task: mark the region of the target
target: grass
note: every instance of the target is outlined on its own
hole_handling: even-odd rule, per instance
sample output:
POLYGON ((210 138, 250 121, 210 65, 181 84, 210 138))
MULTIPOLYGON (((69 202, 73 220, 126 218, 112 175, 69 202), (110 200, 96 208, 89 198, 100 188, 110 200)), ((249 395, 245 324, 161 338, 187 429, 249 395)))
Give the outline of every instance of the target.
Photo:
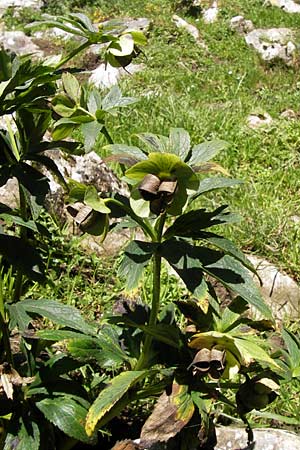
MULTIPOLYGON (((143 62, 146 67, 144 71, 122 80, 120 84, 125 94, 140 97, 140 102, 118 120, 110 123, 113 137, 116 142, 135 143, 134 133, 145 131, 168 135, 170 127, 183 127, 190 131, 194 144, 213 137, 228 140, 230 148, 220 156, 219 160, 232 176, 244 180, 245 184, 240 188, 206 199, 204 203, 210 205, 221 200, 243 216, 241 224, 228 230, 228 237, 233 238, 244 250, 267 258, 292 275, 296 280, 300 280, 299 252, 300 212, 299 192, 300 186, 299 120, 288 120, 280 117, 280 113, 288 108, 298 111, 300 96, 300 84, 298 78, 298 62, 294 68, 279 63, 270 65, 263 62, 254 51, 247 46, 243 37, 229 29, 230 17, 240 14, 253 21, 255 27, 287 27, 298 29, 300 24, 300 15, 286 13, 278 8, 263 6, 263 1, 258 0, 222 2, 217 22, 213 24, 204 24, 201 18, 184 16, 184 18, 198 27, 202 39, 208 47, 207 51, 197 45, 185 31, 178 30, 172 21, 172 16, 179 1, 156 0, 149 2, 141 0, 91 1, 72 0, 68 2, 49 1, 45 11, 54 13, 65 12, 69 8, 75 11, 86 5, 83 11, 95 19, 130 16, 151 18, 152 22, 148 46, 138 62, 143 62), (267 129, 250 130, 246 124, 247 115, 256 111, 266 111, 273 117, 273 122, 267 129)), ((22 15, 28 20, 28 11, 22 15)))

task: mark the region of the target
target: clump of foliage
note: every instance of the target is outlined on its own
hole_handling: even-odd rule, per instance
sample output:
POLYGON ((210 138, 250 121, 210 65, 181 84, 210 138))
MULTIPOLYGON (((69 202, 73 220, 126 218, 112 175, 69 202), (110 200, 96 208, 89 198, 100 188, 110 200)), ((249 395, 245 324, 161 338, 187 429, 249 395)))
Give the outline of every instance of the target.
POLYGON ((280 381, 299 376, 299 342, 295 336, 285 333, 287 350, 272 355, 266 338, 274 326, 271 315, 249 273, 256 271, 233 242, 212 231, 214 225, 226 225, 238 220, 223 204, 211 211, 197 206, 204 194, 236 185, 241 182, 229 178, 222 167, 210 161, 228 145, 219 139, 191 145, 189 133, 181 128, 172 128, 168 136, 139 133, 140 147, 114 143, 106 125, 108 115, 115 116, 119 108, 132 104, 134 99, 123 96, 117 86, 104 96, 96 90, 83 88, 73 73, 61 70, 64 64, 92 44, 105 43, 104 57, 109 64, 125 67, 139 52, 139 47, 147 43, 142 33, 128 30, 121 23, 109 22, 97 30, 84 14, 71 14, 65 18, 46 16, 41 24, 58 27, 82 38, 80 45, 59 61, 32 62, 30 57, 18 59, 1 50, 3 66, 0 88, 0 115, 13 117, 17 128, 15 132, 8 119, 6 129, 0 129, 0 181, 3 186, 12 176, 18 180, 20 206, 16 211, 1 203, 0 253, 3 265, 2 273, 10 287, 0 292, 1 346, 1 419, 3 427, 2 448, 61 449, 71 448, 78 442, 96 444, 99 430, 105 431, 114 417, 134 403, 159 397, 152 413, 142 428, 141 439, 146 446, 154 440, 167 441, 172 438, 186 439, 197 448, 215 445, 214 418, 224 406, 239 415, 246 424, 250 443, 253 437, 246 415, 254 409, 264 408, 276 398, 280 381), (54 172, 68 192, 69 209, 82 231, 104 239, 109 231, 125 228, 142 231, 145 239, 133 239, 125 249, 118 274, 126 279, 128 289, 135 289, 143 279, 144 272, 151 267, 152 280, 148 304, 126 301, 120 302, 114 313, 98 323, 87 323, 76 309, 53 300, 25 298, 27 279, 42 283, 50 283, 40 249, 36 245, 36 235, 50 233, 40 219, 49 184, 36 162, 54 172), (58 148, 70 154, 81 154, 92 149, 100 132, 107 140, 108 161, 118 162, 129 191, 129 197, 114 194, 101 198, 95 187, 64 180, 53 161, 45 152, 58 148), (175 271, 187 290, 187 295, 161 305, 162 267, 165 263, 175 271), (21 358, 15 358, 9 336, 15 328, 20 333, 21 358), (233 293, 231 300, 224 304, 218 297, 213 279, 233 293), (33 320, 39 316, 60 326, 36 331, 33 320), (66 140, 77 127, 82 131, 83 143, 66 140), (246 313, 250 305, 263 316, 262 320, 251 319, 246 313), (229 388, 236 392, 236 400, 227 396, 229 388), (223 176, 206 177, 209 172, 219 173, 223 176), (6 223, 15 225, 15 233, 6 227, 6 223), (59 353, 52 344, 62 342, 59 353), (48 129, 52 134, 52 141, 45 137, 48 129))

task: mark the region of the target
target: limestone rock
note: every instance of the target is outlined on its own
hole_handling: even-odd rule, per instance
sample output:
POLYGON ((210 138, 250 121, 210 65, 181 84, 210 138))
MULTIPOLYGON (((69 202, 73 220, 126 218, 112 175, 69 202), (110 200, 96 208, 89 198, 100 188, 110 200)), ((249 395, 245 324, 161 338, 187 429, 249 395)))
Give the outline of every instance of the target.
POLYGON ((178 15, 174 14, 172 18, 175 24, 178 28, 182 28, 186 30, 194 39, 198 44, 200 46, 204 48, 204 49, 208 49, 205 43, 201 41, 199 32, 198 28, 191 24, 190 24, 180 17, 178 15))
POLYGON ((260 128, 267 126, 271 124, 273 120, 271 116, 267 113, 266 112, 263 112, 259 113, 252 113, 248 116, 247 120, 247 124, 249 128, 255 129, 260 128))
POLYGON ((213 1, 213 2, 210 8, 206 9, 203 13, 203 21, 208 24, 210 23, 214 23, 217 19, 218 11, 219 13, 218 5, 217 1, 213 1))
POLYGON ((41 0, 1 0, 0 5, 0 18, 6 10, 6 9, 11 7, 14 8, 22 8, 29 7, 35 9, 40 9, 43 5, 43 1, 41 0))
POLYGON ((254 429, 254 433, 255 445, 247 446, 247 435, 244 429, 227 427, 218 427, 216 430, 218 442, 214 450, 228 450, 237 449, 250 450, 255 448, 255 450, 295 450, 300 448, 300 436, 280 429, 254 429))
POLYGON ((272 28, 270 29, 256 29, 252 31, 245 36, 246 43, 254 48, 259 53, 263 60, 270 61, 278 59, 284 61, 288 65, 292 65, 296 51, 296 46, 294 42, 295 38, 295 33, 290 28, 272 28))
MULTIPOLYGON (((291 277, 284 273, 280 272, 278 268, 269 262, 253 255, 246 255, 256 269, 258 274, 262 281, 261 292, 266 302, 271 308, 273 314, 276 319, 282 319, 286 317, 291 319, 300 317, 300 288, 297 284, 291 277)), ((255 280, 259 285, 259 281, 255 276, 255 280)))
POLYGON ((280 117, 284 118, 285 119, 291 120, 295 120, 299 118, 299 113, 298 113, 291 109, 286 109, 280 113, 280 117))
POLYGON ((18 55, 33 54, 34 56, 41 57, 43 56, 43 52, 37 45, 32 42, 31 38, 27 36, 24 32, 20 31, 2 31, 0 34, 0 46, 4 47, 4 49, 12 52, 18 55))
POLYGON ((5 185, 0 187, 0 203, 2 203, 13 209, 18 207, 19 205, 19 192, 18 183, 16 178, 10 178, 5 185))
POLYGON ((119 79, 125 76, 132 75, 144 69, 144 64, 129 64, 125 69, 121 67, 117 68, 110 66, 108 63, 107 65, 103 63, 91 72, 89 79, 89 83, 92 84, 98 88, 108 88, 114 85, 118 84, 119 79))
POLYGON ((287 0, 268 0, 264 3, 273 6, 279 7, 280 8, 284 11, 288 13, 300 13, 300 6, 299 1, 287 0))
POLYGON ((251 20, 246 20, 243 16, 239 15, 240 16, 234 16, 230 21, 230 27, 232 30, 237 32, 242 35, 246 34, 254 30, 254 26, 251 20))

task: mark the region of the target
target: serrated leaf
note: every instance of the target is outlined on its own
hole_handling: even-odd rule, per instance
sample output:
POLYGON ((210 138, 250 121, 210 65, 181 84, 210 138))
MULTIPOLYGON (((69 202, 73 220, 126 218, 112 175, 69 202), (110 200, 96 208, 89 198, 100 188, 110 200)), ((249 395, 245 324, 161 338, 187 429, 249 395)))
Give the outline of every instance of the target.
POLYGON ((209 177, 211 178, 206 178, 200 182, 198 189, 193 198, 195 198, 204 193, 207 193, 213 191, 211 190, 221 189, 225 188, 232 187, 243 184, 243 181, 235 179, 218 177, 209 177))
POLYGON ((169 151, 177 155, 184 161, 185 161, 189 153, 190 147, 190 138, 189 133, 185 130, 181 128, 171 128, 169 138, 169 151))
POLYGON ((26 221, 24 220, 20 217, 14 214, 1 213, 0 216, 1 219, 8 223, 15 223, 15 224, 29 229, 37 233, 38 231, 37 227, 34 221, 30 220, 26 221))
POLYGON ((293 336, 288 330, 284 329, 282 331, 282 336, 284 340, 284 342, 287 348, 292 367, 290 368, 292 369, 299 368, 300 366, 300 348, 297 343, 293 336))
POLYGON ((33 313, 49 319, 55 323, 84 333, 93 335, 96 331, 94 327, 88 324, 83 318, 79 310, 74 307, 67 305, 62 304, 56 301, 49 299, 41 299, 35 300, 27 299, 22 301, 22 305, 24 309, 27 313, 33 313))
POLYGON ((192 148, 191 157, 188 161, 190 165, 195 165, 207 162, 217 155, 220 151, 225 149, 230 145, 226 141, 220 140, 211 140, 213 141, 208 141, 197 145, 192 148))
POLYGON ((203 233, 203 229, 205 229, 217 225, 231 223, 236 220, 236 216, 227 211, 227 205, 223 205, 213 211, 208 211, 205 209, 200 209, 183 214, 175 220, 173 224, 168 228, 164 234, 165 239, 174 236, 191 237, 195 239, 204 239, 209 238, 213 234, 203 233))
POLYGON ((119 275, 126 277, 126 283, 128 289, 132 289, 136 287, 143 273, 144 269, 148 264, 157 248, 157 244, 134 240, 125 249, 121 264, 119 268, 119 275))
POLYGON ((96 440, 91 437, 92 435, 88 436, 85 431, 84 425, 87 413, 87 411, 83 406, 79 404, 72 398, 66 395, 60 397, 50 398, 46 398, 36 403, 37 408, 43 413, 47 420, 48 420, 56 426, 68 436, 85 443, 90 443, 96 440))
POLYGON ((137 147, 133 146, 129 146, 124 144, 110 144, 112 145, 107 145, 103 147, 103 150, 107 151, 113 155, 119 155, 124 154, 137 159, 138 160, 143 160, 147 159, 147 155, 144 154, 142 150, 141 150, 137 147))
POLYGON ((110 412, 117 403, 129 390, 133 386, 147 375, 148 371, 128 371, 120 374, 111 380, 110 384, 102 390, 89 410, 86 421, 86 433, 90 436, 93 434, 99 422, 104 419, 105 415, 110 412))
POLYGON ((272 314, 270 309, 265 303, 261 296, 260 292, 249 273, 240 262, 230 256, 214 250, 204 247, 194 246, 182 239, 171 239, 166 241, 161 245, 159 250, 161 255, 166 259, 182 278, 188 289, 194 292, 196 287, 200 285, 204 272, 212 276, 221 282, 226 287, 237 293, 266 317, 272 319, 272 314))
POLYGON ((26 330, 33 319, 27 313, 23 306, 22 302, 17 302, 17 303, 9 305, 8 304, 8 308, 10 313, 10 319, 11 317, 10 324, 11 328, 18 327, 18 328, 22 333, 26 330))

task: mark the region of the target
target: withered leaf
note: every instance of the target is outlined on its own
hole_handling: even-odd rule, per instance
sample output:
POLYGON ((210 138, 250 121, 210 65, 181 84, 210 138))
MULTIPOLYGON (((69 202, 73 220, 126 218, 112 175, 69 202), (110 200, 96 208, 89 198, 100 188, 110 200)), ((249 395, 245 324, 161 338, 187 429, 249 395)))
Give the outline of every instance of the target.
POLYGON ((141 442, 165 442, 176 435, 190 420, 192 418, 194 411, 194 405, 188 390, 188 386, 174 383, 172 387, 172 391, 169 397, 165 392, 160 396, 152 413, 143 426, 141 434, 141 442))

